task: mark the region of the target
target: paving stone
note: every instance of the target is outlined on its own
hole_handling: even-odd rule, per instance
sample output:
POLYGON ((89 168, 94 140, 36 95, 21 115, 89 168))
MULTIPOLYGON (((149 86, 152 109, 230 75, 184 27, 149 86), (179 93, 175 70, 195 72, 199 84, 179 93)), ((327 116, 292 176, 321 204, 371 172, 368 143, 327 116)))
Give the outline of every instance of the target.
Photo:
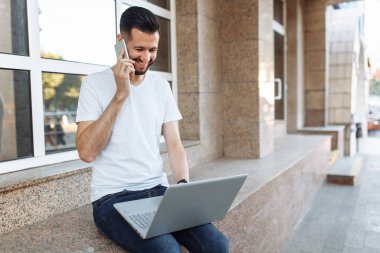
MULTIPOLYGON (((284 249, 281 253, 372 253, 380 253, 380 155, 372 153, 362 154, 363 168, 355 186, 347 186, 335 185, 324 183, 316 196, 312 207, 309 212, 295 230, 284 249)), ((371 139, 371 148, 367 148, 362 150, 380 150, 380 139, 376 139, 376 146, 371 139)), ((366 144, 361 142, 361 147, 366 144)))
POLYGON ((342 253, 366 253, 364 248, 358 248, 350 247, 346 247, 344 248, 342 253))
POLYGON ((380 251, 380 233, 370 232, 368 232, 365 236, 365 243, 364 241, 365 248, 371 248, 378 249, 379 253, 380 251))
POLYGON ((324 248, 323 249, 322 253, 342 253, 342 250, 340 249, 335 249, 326 247, 324 248))

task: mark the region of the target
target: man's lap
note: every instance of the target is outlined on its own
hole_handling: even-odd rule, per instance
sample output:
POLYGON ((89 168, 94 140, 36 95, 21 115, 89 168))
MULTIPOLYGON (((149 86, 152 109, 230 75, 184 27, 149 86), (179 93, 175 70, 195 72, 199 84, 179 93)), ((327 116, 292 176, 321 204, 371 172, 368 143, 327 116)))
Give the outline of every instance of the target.
POLYGON ((184 230, 147 239, 142 239, 117 211, 112 205, 116 203, 163 195, 166 189, 166 187, 160 185, 148 190, 131 192, 125 191, 106 196, 93 203, 93 210, 94 220, 97 227, 101 231, 110 239, 126 250, 133 252, 181 252, 180 244, 184 245, 190 252, 228 252, 228 239, 211 224, 207 224, 200 226, 184 230))

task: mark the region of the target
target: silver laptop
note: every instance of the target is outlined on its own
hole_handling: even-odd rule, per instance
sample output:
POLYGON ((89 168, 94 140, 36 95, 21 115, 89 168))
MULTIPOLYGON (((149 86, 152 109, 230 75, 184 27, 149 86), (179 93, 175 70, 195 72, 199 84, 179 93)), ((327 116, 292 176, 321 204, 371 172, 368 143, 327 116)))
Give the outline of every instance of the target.
POLYGON ((192 182, 174 185, 169 187, 163 196, 149 198, 138 200, 113 204, 115 208, 143 239, 149 238, 160 235, 173 232, 223 219, 229 209, 248 175, 233 176, 192 182))

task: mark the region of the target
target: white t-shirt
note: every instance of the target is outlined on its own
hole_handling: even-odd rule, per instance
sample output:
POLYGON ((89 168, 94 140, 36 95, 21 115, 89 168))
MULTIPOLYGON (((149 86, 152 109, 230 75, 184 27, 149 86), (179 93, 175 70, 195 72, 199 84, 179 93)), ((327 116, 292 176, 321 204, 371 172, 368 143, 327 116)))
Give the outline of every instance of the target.
MULTIPOLYGON (((159 149, 161 130, 163 123, 180 120, 182 118, 174 99, 168 81, 148 71, 147 70, 144 81, 137 86, 131 85, 131 93, 125 102, 115 122, 109 141, 93 162, 93 168, 91 186, 91 200, 94 201, 106 195, 124 190, 141 190, 151 188, 159 184, 168 185, 167 177, 163 170, 163 165, 159 149)), ((116 91, 116 85, 112 69, 107 70, 89 75, 82 83, 78 105, 76 122, 97 120, 108 106, 116 91)))

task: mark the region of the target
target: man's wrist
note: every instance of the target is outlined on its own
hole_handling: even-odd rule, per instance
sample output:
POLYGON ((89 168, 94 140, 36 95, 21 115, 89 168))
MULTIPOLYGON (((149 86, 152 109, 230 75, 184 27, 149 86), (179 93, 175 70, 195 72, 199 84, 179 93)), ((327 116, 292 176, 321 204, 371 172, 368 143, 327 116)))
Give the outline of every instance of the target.
POLYGON ((177 180, 177 184, 183 183, 187 183, 189 182, 185 179, 182 179, 178 181, 177 180))

